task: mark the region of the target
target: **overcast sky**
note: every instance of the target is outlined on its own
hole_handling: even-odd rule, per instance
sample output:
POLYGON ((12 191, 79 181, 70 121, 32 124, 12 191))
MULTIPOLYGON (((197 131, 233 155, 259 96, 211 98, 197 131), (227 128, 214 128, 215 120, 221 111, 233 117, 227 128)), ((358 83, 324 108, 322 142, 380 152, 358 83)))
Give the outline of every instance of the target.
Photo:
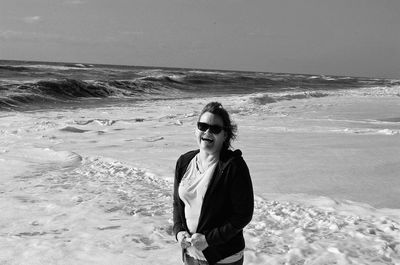
POLYGON ((400 0, 0 0, 0 59, 77 62, 216 69, 344 75, 400 78, 400 0))

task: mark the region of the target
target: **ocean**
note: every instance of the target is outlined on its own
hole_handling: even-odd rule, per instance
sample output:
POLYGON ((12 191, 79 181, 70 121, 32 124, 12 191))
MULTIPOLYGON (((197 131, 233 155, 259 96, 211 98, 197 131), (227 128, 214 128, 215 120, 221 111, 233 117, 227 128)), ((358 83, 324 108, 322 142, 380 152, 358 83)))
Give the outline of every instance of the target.
POLYGON ((335 91, 374 87, 394 87, 400 85, 400 80, 354 77, 276 73, 225 71, 145 67, 70 63, 29 62, 21 61, 0 61, 0 109, 4 111, 9 110, 27 110, 44 108, 48 106, 52 107, 56 104, 61 105, 68 104, 73 105, 86 104, 87 99, 97 99, 98 103, 139 100, 150 100, 205 97, 209 96, 246 95, 254 93, 269 93, 257 100, 262 104, 267 104, 282 100, 300 99, 310 97, 324 97, 335 91))
POLYGON ((181 153, 197 148, 193 135, 195 124, 202 107, 209 101, 219 101, 226 107, 239 127, 239 136, 233 147, 240 149, 250 169, 256 197, 254 219, 244 230, 246 241, 245 264, 344 264, 400 264, 400 150, 400 80, 363 77, 231 71, 89 64, 16 61, 0 61, 0 206, 2 210, 0 221, 0 264, 180 264, 180 251, 172 233, 172 185, 175 163, 181 153))

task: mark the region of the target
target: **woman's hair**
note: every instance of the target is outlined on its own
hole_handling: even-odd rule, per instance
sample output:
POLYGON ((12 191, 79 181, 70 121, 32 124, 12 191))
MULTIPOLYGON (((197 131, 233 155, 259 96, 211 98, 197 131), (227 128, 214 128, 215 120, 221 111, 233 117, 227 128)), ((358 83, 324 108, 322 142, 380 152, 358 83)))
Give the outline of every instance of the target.
POLYGON ((227 136, 223 144, 222 149, 225 150, 229 149, 231 146, 231 142, 236 138, 237 134, 237 125, 233 123, 233 122, 230 118, 230 116, 227 111, 223 107, 221 103, 217 102, 209 102, 203 109, 199 117, 199 120, 204 113, 209 112, 220 117, 222 119, 224 128, 225 131, 227 136))

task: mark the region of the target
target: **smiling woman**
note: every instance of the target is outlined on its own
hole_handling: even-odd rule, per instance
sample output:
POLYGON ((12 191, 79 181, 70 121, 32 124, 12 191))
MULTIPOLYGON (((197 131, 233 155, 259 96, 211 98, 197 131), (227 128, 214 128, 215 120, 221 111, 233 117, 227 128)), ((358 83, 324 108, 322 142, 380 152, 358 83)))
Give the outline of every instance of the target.
POLYGON ((198 145, 202 149, 206 151, 213 157, 218 157, 224 143, 227 138, 227 133, 223 129, 223 124, 222 119, 218 116, 209 112, 205 112, 200 118, 200 120, 197 125, 196 136, 198 145))
POLYGON ((245 242, 243 235, 243 229, 252 219, 254 201, 252 184, 248 168, 242 157, 240 150, 230 151, 230 144, 236 135, 236 125, 232 123, 228 113, 219 102, 211 102, 205 106, 200 115, 195 134, 199 150, 191 151, 181 156, 177 162, 175 174, 173 212, 174 225, 173 230, 182 249, 184 264, 243 264, 245 242))

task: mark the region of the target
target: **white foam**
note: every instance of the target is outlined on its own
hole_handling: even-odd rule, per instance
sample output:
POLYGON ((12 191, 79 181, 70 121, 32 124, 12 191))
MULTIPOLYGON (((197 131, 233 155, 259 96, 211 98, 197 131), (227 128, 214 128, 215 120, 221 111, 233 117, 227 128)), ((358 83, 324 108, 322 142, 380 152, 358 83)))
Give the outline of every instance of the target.
POLYGON ((351 90, 342 91, 339 93, 340 95, 351 96, 365 96, 382 97, 386 97, 395 96, 400 97, 400 86, 396 85, 397 86, 393 86, 387 87, 388 86, 376 87, 370 87, 351 90))
POLYGON ((75 64, 75 66, 69 66, 53 65, 37 64, 33 65, 30 64, 26 65, 21 65, 21 67, 33 68, 42 69, 61 70, 74 70, 78 69, 81 70, 85 70, 85 69, 89 70, 92 68, 88 67, 87 67, 81 64, 75 64))
MULTIPOLYGON (((0 232, 8 241, 0 241, 0 246, 3 250, 0 255, 0 261, 24 264, 28 261, 32 264, 48 263, 61 257, 75 264, 108 264, 112 260, 122 264, 140 263, 153 264, 160 262, 155 254, 163 254, 163 264, 176 264, 179 260, 179 250, 172 234, 172 225, 170 221, 172 208, 172 183, 166 182, 153 174, 109 158, 95 157, 86 157, 80 166, 68 171, 45 171, 35 177, 30 179, 30 183, 19 183, 24 193, 6 189, 13 200, 13 209, 7 204, 1 205, 4 218, 0 222, 0 232), (24 215, 19 215, 19 210, 24 209, 24 215), (15 256, 17 250, 21 255, 15 256)), ((305 264, 318 264, 330 262, 339 262, 353 258, 363 264, 373 264, 374 260, 399 262, 400 258, 398 246, 400 237, 400 212, 395 215, 377 211, 359 204, 342 202, 302 195, 282 197, 277 200, 271 199, 276 195, 271 195, 269 201, 256 196, 254 217, 252 221, 244 230, 247 243, 245 254, 246 264, 279 264, 299 262, 305 264), (298 203, 302 197, 307 204, 298 203), (314 198, 315 206, 309 204, 314 198)))
POLYGON ((242 103, 244 105, 265 105, 279 102, 279 101, 302 100, 302 99, 317 98, 325 97, 335 95, 335 92, 317 91, 311 91, 309 92, 297 92, 285 93, 287 92, 281 93, 255 93, 241 97, 242 103))
POLYGON ((199 74, 214 75, 228 75, 232 73, 228 72, 224 72, 214 71, 196 70, 191 70, 193 71, 189 71, 189 73, 199 74))
POLYGON ((245 264, 396 264, 400 262, 399 209, 376 209, 366 204, 347 201, 343 197, 357 195, 360 201, 377 198, 385 205, 397 200, 398 144, 397 134, 392 136, 354 133, 350 130, 359 129, 396 130, 398 123, 373 123, 378 118, 389 117, 386 109, 396 109, 397 103, 392 97, 373 99, 345 96, 338 97, 313 98, 280 102, 263 106, 249 104, 248 98, 235 96, 216 98, 144 102, 124 106, 93 109, 75 109, 42 113, 22 113, 0 118, 0 168, 10 169, 7 181, 0 181, 0 206, 2 213, 0 220, 0 264, 54 264, 61 260, 67 264, 180 264, 180 251, 171 232, 172 182, 176 160, 183 152, 196 148, 193 132, 199 111, 209 101, 220 101, 228 107, 239 126, 239 141, 233 144, 242 150, 250 169, 257 194, 270 191, 285 193, 257 199, 254 219, 245 230, 246 243, 245 264), (286 194, 289 188, 299 188, 301 192, 316 194, 328 191, 329 197, 301 194, 286 194), (73 126, 92 131, 87 133, 70 133, 59 130, 68 126, 73 126), (364 106, 369 111, 372 104, 377 104, 374 109, 357 117, 354 111, 364 106), (68 158, 74 154, 85 157, 80 161, 68 158), (73 166, 63 167, 63 161, 72 161, 73 166), (375 113, 385 105, 385 111, 375 113), (133 117, 142 117, 137 123, 133 117), (25 167, 27 172, 18 172, 25 167))
POLYGON ((330 131, 334 132, 345 133, 356 134, 375 135, 396 135, 400 134, 400 130, 385 129, 381 129, 363 128, 345 128, 343 129, 333 129, 330 131))
POLYGON ((148 78, 152 78, 162 80, 166 78, 168 78, 177 82, 181 82, 186 76, 187 75, 171 74, 163 73, 159 73, 155 72, 157 73, 152 73, 144 77, 140 78, 139 79, 139 80, 148 78))
POLYGON ((7 176, 8 178, 23 174, 26 172, 37 171, 40 167, 40 170, 52 168, 58 168, 58 169, 78 166, 82 158, 77 154, 67 151, 56 151, 49 148, 39 148, 27 146, 22 147, 16 147, 5 149, 1 157, 0 163, 2 163, 2 169, 3 175, 7 176))
POLYGON ((251 264, 265 264, 264 261, 268 260, 274 264, 292 264, 296 262, 302 264, 331 264, 328 262, 342 262, 354 258, 360 264, 373 264, 375 260, 399 262, 400 256, 397 247, 400 237, 400 213, 392 217, 383 217, 379 214, 370 215, 371 210, 360 205, 358 206, 340 203, 329 203, 329 208, 324 209, 319 207, 307 206, 297 203, 280 201, 265 201, 257 199, 256 202, 255 215, 252 221, 245 231, 250 243, 248 247, 251 251, 247 253, 251 264), (327 255, 326 250, 335 255, 332 256, 327 255))

